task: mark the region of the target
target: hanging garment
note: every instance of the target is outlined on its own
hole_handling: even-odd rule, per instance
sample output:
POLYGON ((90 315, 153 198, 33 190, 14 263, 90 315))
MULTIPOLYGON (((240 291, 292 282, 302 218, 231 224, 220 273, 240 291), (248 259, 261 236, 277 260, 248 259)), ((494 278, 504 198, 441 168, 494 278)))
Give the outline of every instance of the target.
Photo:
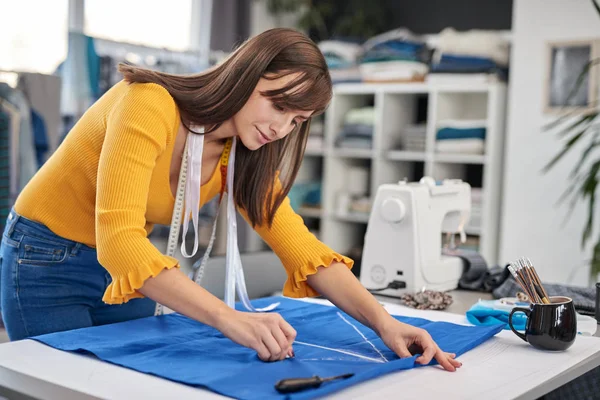
POLYGON ((25 96, 31 108, 37 112, 43 120, 46 128, 46 133, 48 144, 48 155, 52 154, 56 149, 60 143, 61 131, 61 123, 60 105, 61 99, 61 79, 59 76, 36 73, 19 73, 17 88, 21 90, 25 96))
POLYGON ((9 157, 9 181, 8 179, 10 201, 11 205, 16 199, 19 192, 19 173, 20 169, 19 156, 19 148, 20 114, 18 109, 10 103, 2 98, 0 98, 0 105, 2 106, 2 110, 9 115, 8 135, 9 157))
MULTIPOLYGON (((281 304, 278 311, 298 332, 294 346, 295 357, 277 362, 262 362, 253 350, 234 343, 215 329, 178 314, 151 317, 114 324, 37 336, 33 339, 58 349, 94 355, 104 361, 192 386, 201 387, 230 397, 244 399, 305 399, 319 397, 388 373, 418 367, 415 356, 401 359, 392 352, 373 331, 333 307, 280 297, 253 300, 254 307, 263 307, 275 301, 281 304), (285 378, 337 375, 354 372, 353 378, 327 383, 316 389, 310 389, 287 396, 278 393, 274 388, 275 382, 285 378)), ((459 356, 486 341, 502 330, 503 324, 488 326, 465 326, 444 322, 434 322, 418 318, 394 317, 401 321, 427 330, 443 351, 455 353, 459 356)), ((236 309, 243 310, 244 306, 238 303, 236 309)))
POLYGON ((10 144, 9 140, 10 130, 10 115, 0 107, 0 231, 4 231, 5 224, 11 207, 10 186, 9 187, 10 177, 10 144))
POLYGON ((31 121, 31 112, 29 104, 25 96, 20 90, 12 88, 4 82, 0 82, 0 96, 18 109, 20 119, 18 132, 12 132, 13 138, 18 135, 18 141, 11 140, 11 147, 18 143, 18 178, 17 187, 18 191, 22 190, 33 176, 37 170, 32 126, 31 121))
POLYGON ((32 109, 31 112, 32 130, 33 128, 36 157, 37 167, 41 167, 44 163, 46 159, 49 148, 48 142, 46 125, 44 120, 41 115, 32 109))

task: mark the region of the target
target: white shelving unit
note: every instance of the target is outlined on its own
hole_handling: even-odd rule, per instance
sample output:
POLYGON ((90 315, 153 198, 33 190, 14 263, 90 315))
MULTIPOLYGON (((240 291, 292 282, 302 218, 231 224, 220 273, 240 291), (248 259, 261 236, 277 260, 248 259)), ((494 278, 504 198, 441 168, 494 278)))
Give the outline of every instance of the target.
POLYGON ((300 214, 313 232, 317 233, 321 240, 339 252, 348 253, 354 248, 362 246, 369 213, 350 213, 340 214, 338 205, 340 193, 353 183, 347 181, 348 171, 352 166, 368 167, 368 195, 373 198, 379 185, 406 179, 412 181, 428 175, 440 180, 447 178, 459 178, 471 183, 473 188, 481 188, 483 200, 478 224, 467 228, 468 236, 490 265, 498 262, 498 238, 500 218, 501 184, 505 121, 506 85, 502 83, 460 84, 437 84, 425 82, 405 84, 339 84, 334 87, 334 96, 331 104, 325 115, 324 149, 307 152, 300 172, 304 179, 322 180, 322 210, 299 210, 300 214), (436 153, 435 148, 438 122, 446 119, 477 120, 486 120, 486 134, 484 154, 470 154, 436 153), (363 106, 373 106, 376 111, 372 149, 343 149, 335 146, 335 140, 348 110, 363 106), (419 123, 426 124, 425 151, 407 151, 397 147, 404 133, 404 128, 419 123))

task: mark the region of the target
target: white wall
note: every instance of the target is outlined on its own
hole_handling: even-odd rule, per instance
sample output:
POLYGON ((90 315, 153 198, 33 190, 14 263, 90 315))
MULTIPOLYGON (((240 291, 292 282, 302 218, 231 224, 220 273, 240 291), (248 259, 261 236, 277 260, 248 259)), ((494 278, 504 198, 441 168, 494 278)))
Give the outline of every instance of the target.
POLYGON ((547 174, 542 174, 541 169, 560 149, 561 145, 556 136, 541 130, 542 125, 554 119, 543 113, 543 99, 546 68, 546 41, 600 37, 600 19, 589 0, 514 0, 513 13, 513 45, 511 58, 510 85, 505 161, 504 194, 500 258, 504 263, 523 255, 531 258, 544 281, 588 285, 589 266, 573 270, 588 263, 591 253, 591 243, 585 251, 581 249, 580 240, 587 213, 584 203, 579 203, 568 222, 562 225, 568 210, 568 202, 557 206, 557 201, 568 185, 568 175, 578 158, 580 150, 569 156, 547 174))

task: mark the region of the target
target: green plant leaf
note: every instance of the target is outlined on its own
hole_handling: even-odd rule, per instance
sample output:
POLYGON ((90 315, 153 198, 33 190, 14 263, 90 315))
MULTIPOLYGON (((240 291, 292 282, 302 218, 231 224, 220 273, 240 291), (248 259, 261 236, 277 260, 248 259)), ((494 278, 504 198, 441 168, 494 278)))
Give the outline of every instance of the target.
POLYGON ((544 173, 548 171, 574 146, 585 133, 586 129, 584 129, 577 133, 567 141, 563 148, 542 170, 544 173))
POLYGON ((596 161, 590 168, 580 192, 583 198, 588 197, 588 216, 582 237, 582 247, 585 246, 591 235, 593 226, 595 202, 595 194, 598 183, 598 174, 600 170, 600 161, 596 161))
POLYGON ((593 251, 591 263, 591 273, 592 279, 596 280, 596 276, 600 273, 600 237, 594 246, 593 251))
POLYGON ((597 111, 596 113, 582 116, 578 116, 576 121, 566 127, 561 129, 557 134, 557 135, 560 139, 569 134, 576 128, 583 124, 591 124, 595 118, 598 114, 597 111))
POLYGON ((541 126, 542 131, 552 131, 557 128, 563 123, 568 120, 574 117, 586 116, 591 114, 598 115, 598 111, 596 107, 600 104, 600 100, 595 100, 589 103, 590 108, 585 110, 573 109, 569 109, 565 112, 560 114, 556 119, 541 126))
POLYGON ((592 3, 597 13, 600 15, 600 7, 596 1, 595 0, 591 0, 592 3))
POLYGON ((567 104, 568 104, 570 100, 574 97, 579 90, 585 78, 588 74, 590 69, 594 66, 600 63, 600 58, 595 58, 597 59, 593 59, 586 63, 579 74, 575 84, 566 100, 567 104))
POLYGON ((596 131, 594 135, 589 144, 584 151, 578 163, 573 170, 570 175, 572 177, 576 176, 579 172, 579 171, 584 164, 587 159, 595 148, 600 145, 600 142, 596 141, 596 140, 600 134, 600 131, 596 131))
POLYGON ((583 189, 581 188, 587 175, 583 174, 576 178, 571 184, 563 193, 559 199, 557 203, 561 203, 565 201, 565 199, 571 196, 567 213, 563 219, 562 226, 564 227, 568 222, 579 200, 579 194, 583 189), (580 189, 577 187, 581 185, 580 189))

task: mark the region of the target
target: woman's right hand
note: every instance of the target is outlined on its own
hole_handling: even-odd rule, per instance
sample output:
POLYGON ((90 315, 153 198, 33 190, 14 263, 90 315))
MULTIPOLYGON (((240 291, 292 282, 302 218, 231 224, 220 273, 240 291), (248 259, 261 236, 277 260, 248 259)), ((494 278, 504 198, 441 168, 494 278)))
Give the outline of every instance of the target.
POLYGON ((254 313, 232 310, 234 313, 229 314, 222 319, 216 328, 233 341, 241 345, 252 349, 256 351, 260 359, 264 361, 272 361, 283 360, 288 355, 293 358, 294 354, 292 346, 296 336, 296 332, 292 326, 288 323, 278 313, 254 313))

